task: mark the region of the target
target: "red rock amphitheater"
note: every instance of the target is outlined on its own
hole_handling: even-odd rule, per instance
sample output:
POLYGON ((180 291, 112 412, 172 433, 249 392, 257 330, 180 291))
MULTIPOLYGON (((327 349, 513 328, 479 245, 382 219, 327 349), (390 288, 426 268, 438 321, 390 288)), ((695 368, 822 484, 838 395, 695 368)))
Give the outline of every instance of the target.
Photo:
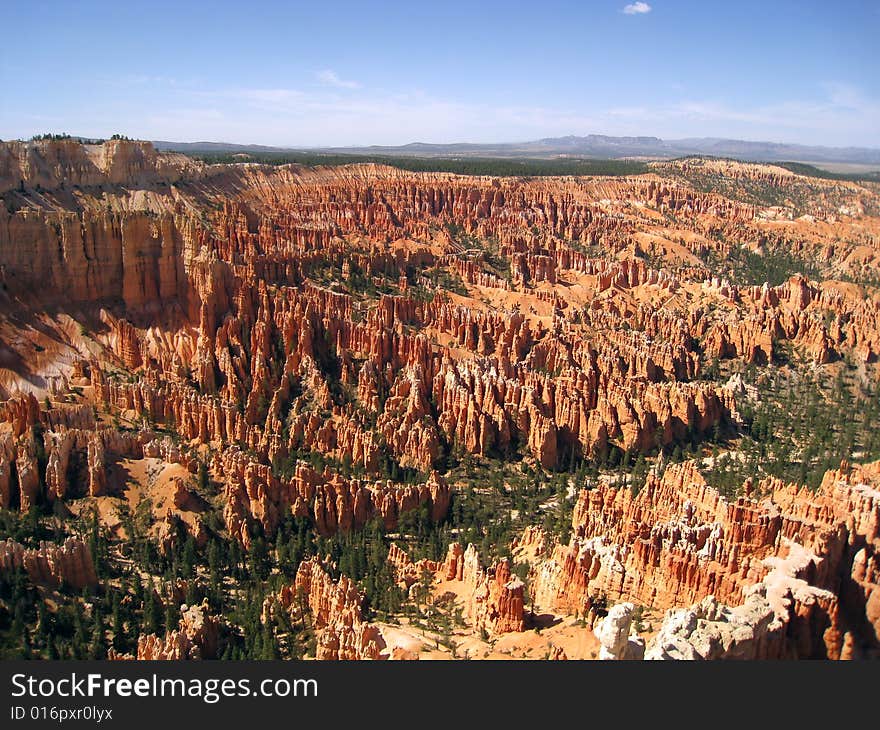
MULTIPOLYGON (((729 494, 709 484, 703 469, 719 434, 743 423, 747 387, 716 368, 770 368, 795 354, 802 372, 831 373, 846 365, 874 387, 880 342, 880 193, 875 185, 806 178, 776 167, 695 160, 655 164, 648 174, 626 177, 495 178, 412 172, 371 164, 332 167, 209 165, 138 142, 115 140, 97 146, 62 140, 0 145, 0 508, 68 523, 54 543, 0 542, 0 572, 24 571, 42 598, 67 587, 101 593, 120 579, 98 575, 83 525, 94 513, 109 544, 106 561, 121 560, 138 524, 159 554, 172 555, 186 541, 204 561, 216 537, 248 555, 267 548, 288 554, 284 524, 303 519, 315 544, 287 575, 280 556, 257 606, 276 633, 312 635, 317 659, 482 658, 876 658, 880 644, 880 467, 866 450, 824 474, 817 489, 761 473, 729 494), (573 511, 555 535, 538 518, 501 545, 469 545, 455 522, 464 469, 483 476, 512 462, 536 474, 567 475, 573 511), (386 537, 384 568, 411 607, 376 615, 363 576, 349 576, 331 547, 375 527, 386 537), (813 263, 820 277, 793 273, 779 283, 738 283, 712 269, 711 261, 781 248, 813 263), (690 185, 696 169, 770 188, 790 202, 778 207, 690 185), (622 454, 645 460, 644 485, 633 490, 607 469, 585 480, 578 467, 622 454), (442 556, 411 556, 415 525, 443 536, 442 556), (447 632, 421 619, 458 615, 447 632), (686 457, 669 460, 671 451, 694 443, 686 457)), ((207 561, 179 591, 164 586, 155 597, 179 619, 163 626, 122 619, 132 645, 109 656, 175 659, 217 657, 243 633, 215 604, 186 602, 208 579, 207 561)))

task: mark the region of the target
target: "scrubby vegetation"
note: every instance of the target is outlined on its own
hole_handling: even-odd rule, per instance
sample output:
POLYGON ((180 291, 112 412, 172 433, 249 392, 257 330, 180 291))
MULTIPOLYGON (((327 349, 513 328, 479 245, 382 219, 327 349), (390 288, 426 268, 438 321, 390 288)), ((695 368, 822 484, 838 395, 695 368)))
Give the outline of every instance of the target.
POLYGON ((875 171, 852 173, 838 173, 819 168, 813 165, 797 162, 779 162, 773 164, 791 171, 797 174, 822 179, 849 181, 856 182, 871 181, 875 182, 880 181, 880 171, 875 171))
POLYGON ((710 250, 702 256, 702 260, 714 275, 727 278, 731 283, 743 285, 762 285, 767 282, 770 286, 778 286, 796 274, 802 274, 808 278, 816 279, 821 277, 821 269, 812 262, 782 247, 768 246, 759 252, 734 243, 728 246, 726 256, 710 250))
POLYGON ((335 166, 364 163, 382 164, 413 172, 445 172, 466 175, 516 176, 521 177, 571 175, 587 176, 591 175, 606 176, 635 175, 644 173, 649 169, 645 163, 623 160, 577 159, 479 158, 411 157, 376 155, 319 153, 315 152, 281 152, 211 153, 190 153, 192 157, 210 164, 228 164, 246 162, 273 165, 296 164, 310 166, 335 166))
POLYGON ((704 461, 703 473, 710 485, 731 496, 739 493, 745 480, 752 477, 756 485, 762 477, 771 476, 817 489, 826 470, 837 468, 843 460, 865 462, 880 459, 880 434, 874 426, 880 422, 880 392, 873 377, 867 377, 856 368, 845 363, 836 363, 836 374, 785 367, 747 368, 743 373, 745 385, 750 391, 740 408, 743 421, 742 432, 730 438, 719 438, 712 447, 711 456, 704 461))

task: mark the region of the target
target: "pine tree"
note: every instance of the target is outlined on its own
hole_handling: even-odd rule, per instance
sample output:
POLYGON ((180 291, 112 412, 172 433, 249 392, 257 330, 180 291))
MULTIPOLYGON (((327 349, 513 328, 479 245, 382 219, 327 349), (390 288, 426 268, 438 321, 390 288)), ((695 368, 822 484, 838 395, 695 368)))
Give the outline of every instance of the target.
POLYGON ((114 596, 111 621, 113 633, 113 646, 116 651, 124 652, 127 644, 119 599, 118 596, 114 596))
POLYGON ((146 588, 143 604, 143 627, 144 633, 156 633, 160 630, 161 614, 160 608, 155 599, 154 592, 151 584, 146 588))
POLYGON ((102 658, 104 645, 104 619, 100 608, 96 605, 93 610, 93 628, 91 641, 89 649, 89 659, 95 659, 102 658))
POLYGON ((265 660, 270 660, 277 659, 277 649, 271 627, 264 624, 262 634, 262 650, 259 658, 265 660))

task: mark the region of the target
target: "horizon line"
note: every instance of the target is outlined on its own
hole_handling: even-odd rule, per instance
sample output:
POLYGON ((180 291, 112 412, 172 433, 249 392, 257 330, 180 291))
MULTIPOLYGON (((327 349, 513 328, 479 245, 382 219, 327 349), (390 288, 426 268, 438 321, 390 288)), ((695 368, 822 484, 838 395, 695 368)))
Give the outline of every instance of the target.
MULTIPOLYGON (((765 139, 749 139, 734 137, 706 136, 674 137, 662 137, 649 134, 627 135, 618 135, 595 132, 590 132, 583 134, 572 134, 521 139, 510 141, 471 141, 433 142, 417 140, 394 144, 363 143, 353 144, 300 145, 281 143, 234 142, 225 140, 199 139, 191 140, 130 137, 134 141, 143 141, 155 143, 184 144, 207 144, 249 147, 261 147, 283 150, 352 150, 374 148, 394 149, 420 145, 437 147, 462 146, 509 146, 531 144, 548 141, 597 137, 613 140, 656 140, 662 143, 673 143, 693 141, 710 141, 773 145, 802 148, 819 148, 833 150, 866 150, 880 153, 880 146, 854 145, 809 144, 765 139)), ((111 140, 110 136, 75 134, 64 132, 37 132, 27 138, 19 137, 0 139, 7 142, 14 141, 27 142, 44 135, 57 135, 76 140, 111 140)))

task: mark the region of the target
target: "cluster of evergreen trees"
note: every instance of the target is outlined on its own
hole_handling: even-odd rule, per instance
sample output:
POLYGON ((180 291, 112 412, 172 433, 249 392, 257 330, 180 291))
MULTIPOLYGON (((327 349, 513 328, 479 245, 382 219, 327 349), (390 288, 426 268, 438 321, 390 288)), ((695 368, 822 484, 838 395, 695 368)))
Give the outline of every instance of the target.
POLYGON ((814 372, 784 368, 748 368, 744 374, 746 382, 756 388, 756 397, 744 400, 739 408, 744 421, 744 434, 736 442, 719 439, 712 449, 712 464, 703 470, 708 482, 728 495, 737 494, 746 478, 753 477, 756 482, 768 474, 816 489, 827 470, 838 468, 843 459, 864 462, 880 459, 880 434, 876 427, 880 420, 880 392, 873 378, 860 376, 855 368, 839 362, 835 376, 821 370, 814 372))
MULTIPOLYGON (((778 286, 796 274, 801 274, 811 279, 820 279, 822 275, 821 269, 813 262, 786 249, 776 245, 768 245, 761 254, 732 242, 724 255, 712 250, 708 250, 701 254, 701 261, 716 275, 727 278, 731 283, 748 286, 760 286, 766 282, 771 286, 778 286)), ((723 242, 725 238, 719 234, 717 237, 723 242)))
POLYGON ((192 157, 211 164, 230 164, 244 161, 272 165, 298 164, 308 166, 336 166, 365 163, 377 163, 415 172, 446 172, 465 175, 507 176, 535 177, 568 175, 583 176, 620 176, 642 174, 649 170, 647 163, 627 160, 558 158, 554 159, 528 158, 446 158, 438 157, 428 158, 381 155, 321 153, 313 152, 281 152, 248 152, 246 158, 242 158, 241 153, 209 152, 191 153, 192 157))

